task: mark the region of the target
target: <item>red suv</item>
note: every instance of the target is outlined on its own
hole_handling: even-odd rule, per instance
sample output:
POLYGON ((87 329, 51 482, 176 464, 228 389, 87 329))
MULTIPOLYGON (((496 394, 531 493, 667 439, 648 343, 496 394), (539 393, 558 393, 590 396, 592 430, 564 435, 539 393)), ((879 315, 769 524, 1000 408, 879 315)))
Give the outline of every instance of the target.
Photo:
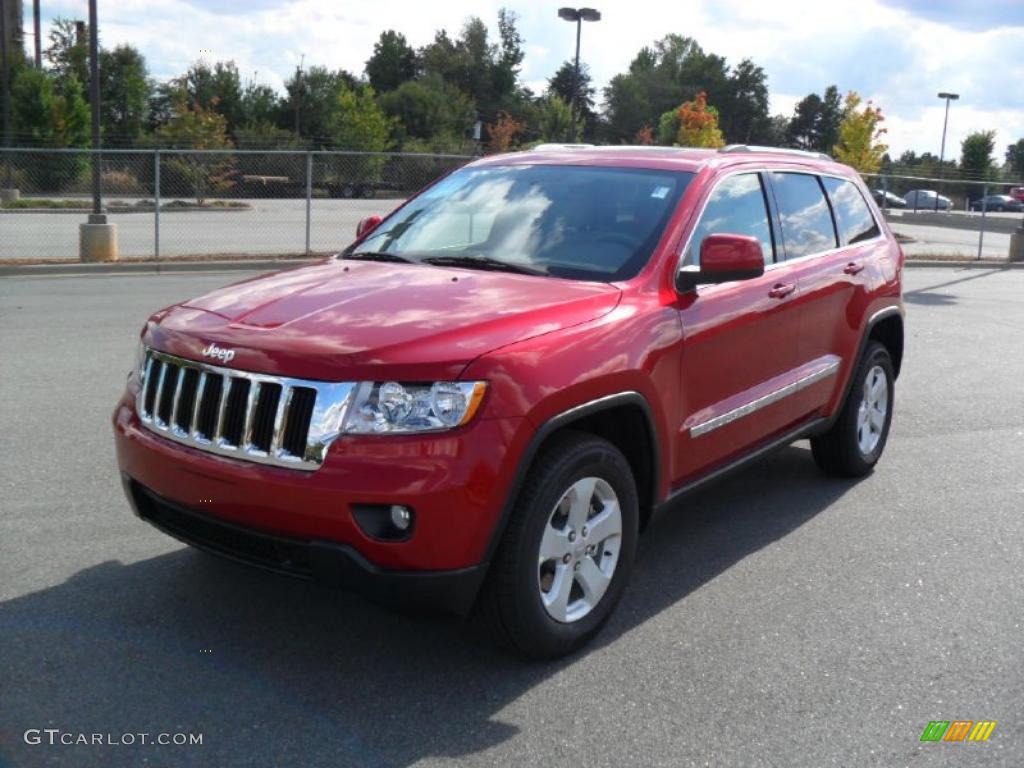
POLYGON ((482 615, 513 648, 533 657, 554 657, 575 649, 596 633, 621 597, 631 572, 638 536, 654 510, 774 447, 810 437, 816 463, 829 474, 856 476, 869 472, 885 448, 903 350, 902 253, 856 173, 820 155, 743 147, 718 150, 561 147, 481 159, 441 179, 386 217, 363 221, 354 245, 325 262, 255 279, 161 310, 143 328, 136 367, 113 417, 118 458, 128 496, 139 516, 185 542, 250 564, 347 587, 387 601, 482 615))

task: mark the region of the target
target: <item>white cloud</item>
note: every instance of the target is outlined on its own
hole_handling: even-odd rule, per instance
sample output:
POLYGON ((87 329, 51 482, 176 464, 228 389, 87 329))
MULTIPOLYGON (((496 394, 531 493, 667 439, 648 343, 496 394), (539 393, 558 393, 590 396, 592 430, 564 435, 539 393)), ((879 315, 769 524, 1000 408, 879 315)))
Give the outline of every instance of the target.
MULTIPOLYGON (((896 154, 905 149, 937 152, 941 134, 941 105, 934 93, 953 88, 963 95, 951 110, 947 154, 959 154, 959 143, 971 129, 996 129, 999 156, 1006 144, 1024 135, 1024 108, 1020 86, 1024 79, 1024 2, 1013 0, 998 3, 998 12, 978 15, 973 2, 948 1, 938 6, 931 0, 658 0, 641 4, 631 0, 593 0, 604 16, 601 22, 584 24, 582 55, 599 87, 627 67, 639 48, 671 32, 695 37, 704 49, 726 56, 731 63, 749 56, 768 72, 773 112, 790 113, 798 98, 834 83, 842 90, 855 89, 881 106, 887 117, 890 145, 896 154)), ((557 4, 519 0, 448 0, 432 3, 407 0, 377 0, 371 3, 330 3, 319 0, 120 0, 100 4, 101 34, 105 45, 128 41, 145 52, 154 75, 164 78, 181 72, 207 48, 207 59, 234 59, 244 75, 279 88, 301 60, 360 73, 381 30, 394 27, 416 47, 429 43, 437 29, 446 28, 453 36, 468 16, 479 15, 496 35, 497 9, 505 4, 519 14, 526 53, 521 79, 539 92, 561 61, 572 57, 575 39, 573 26, 556 18, 557 4)), ((43 6, 48 15, 86 17, 86 0, 51 0, 43 6)))

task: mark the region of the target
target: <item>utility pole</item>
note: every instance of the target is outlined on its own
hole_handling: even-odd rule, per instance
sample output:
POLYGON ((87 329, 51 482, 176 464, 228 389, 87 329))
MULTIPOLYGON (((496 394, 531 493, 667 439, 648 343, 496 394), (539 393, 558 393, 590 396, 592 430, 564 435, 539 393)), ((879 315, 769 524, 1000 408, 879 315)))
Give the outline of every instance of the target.
POLYGON ((42 70, 41 27, 41 19, 40 0, 33 0, 34 47, 34 51, 35 65, 37 70, 42 70))
POLYGON ((601 12, 591 8, 579 8, 563 7, 558 10, 558 17, 562 19, 576 24, 576 43, 572 87, 569 104, 571 117, 571 125, 569 141, 576 141, 576 136, 579 78, 579 70, 581 27, 583 21, 597 22, 601 20, 601 12))
POLYGON ((117 261, 118 251, 116 225, 107 222, 107 217, 103 210, 101 176, 102 165, 100 119, 100 102, 99 57, 97 0, 89 0, 89 24, 90 96, 92 124, 92 148, 91 152, 93 211, 88 217, 87 223, 80 224, 80 261, 117 261))
MULTIPOLYGON (((6 20, 7 10, 5 0, 0 0, 0 58, 3 62, 0 66, 0 75, 2 91, 0 98, 2 102, 3 132, 4 147, 10 147, 12 142, 12 132, 10 98, 10 84, 8 54, 6 20)), ((0 198, 0 202, 7 202, 17 197, 12 188, 12 179, 11 156, 5 152, 4 158, 6 170, 3 194, 0 198)))
MULTIPOLYGON (((941 92, 936 96, 945 100, 945 113, 942 136, 940 151, 940 162, 939 169, 940 179, 944 178, 944 152, 948 122, 950 101, 959 99, 959 94, 945 92, 941 92)), ((940 191, 937 189, 935 200, 935 211, 937 211, 939 206, 939 197, 940 191)))

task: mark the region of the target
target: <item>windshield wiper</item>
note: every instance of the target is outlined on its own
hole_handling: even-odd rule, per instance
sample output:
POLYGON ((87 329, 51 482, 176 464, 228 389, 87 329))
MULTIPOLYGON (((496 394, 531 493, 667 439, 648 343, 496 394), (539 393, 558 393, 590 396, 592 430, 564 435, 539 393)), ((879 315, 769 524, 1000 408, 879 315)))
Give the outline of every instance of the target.
POLYGON ((543 276, 548 274, 547 270, 501 260, 486 256, 448 255, 422 258, 423 262, 438 266, 453 266, 495 271, 504 271, 522 274, 537 275, 543 276))
POLYGON ((386 252, 365 251, 348 254, 342 257, 343 259, 376 261, 414 263, 413 260, 400 255, 386 252))

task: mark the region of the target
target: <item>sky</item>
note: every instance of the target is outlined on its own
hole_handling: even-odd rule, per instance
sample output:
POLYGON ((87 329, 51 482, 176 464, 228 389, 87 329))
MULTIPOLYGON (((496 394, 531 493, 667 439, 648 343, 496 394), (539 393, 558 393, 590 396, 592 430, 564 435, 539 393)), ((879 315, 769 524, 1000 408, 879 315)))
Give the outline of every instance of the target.
MULTIPOLYGON (((1006 145, 1024 136, 1024 0, 618 0, 590 0, 602 14, 602 21, 583 25, 582 56, 599 88, 625 69, 640 48, 671 32, 695 38, 703 48, 735 63, 748 56, 767 71, 772 113, 790 114, 799 98, 835 83, 841 91, 855 90, 882 108, 892 156, 908 149, 939 154, 944 104, 935 94, 944 90, 961 94, 950 110, 946 157, 959 156, 959 143, 970 131, 995 129, 997 160, 1002 160, 1006 145)), ((560 63, 573 55, 575 26, 556 18, 560 2, 527 2, 523 0, 206 0, 98 0, 102 45, 131 43, 145 54, 153 77, 163 79, 183 73, 194 60, 234 59, 244 77, 279 88, 301 60, 360 74, 380 32, 390 27, 404 34, 414 48, 427 44, 441 27, 454 37, 468 16, 477 15, 486 22, 497 40, 497 12, 502 5, 516 12, 525 46, 521 79, 539 93, 560 63)), ((87 18, 87 0, 41 0, 46 42, 46 22, 54 17, 87 18)), ((31 0, 25 0, 26 32, 31 32, 31 0)))

